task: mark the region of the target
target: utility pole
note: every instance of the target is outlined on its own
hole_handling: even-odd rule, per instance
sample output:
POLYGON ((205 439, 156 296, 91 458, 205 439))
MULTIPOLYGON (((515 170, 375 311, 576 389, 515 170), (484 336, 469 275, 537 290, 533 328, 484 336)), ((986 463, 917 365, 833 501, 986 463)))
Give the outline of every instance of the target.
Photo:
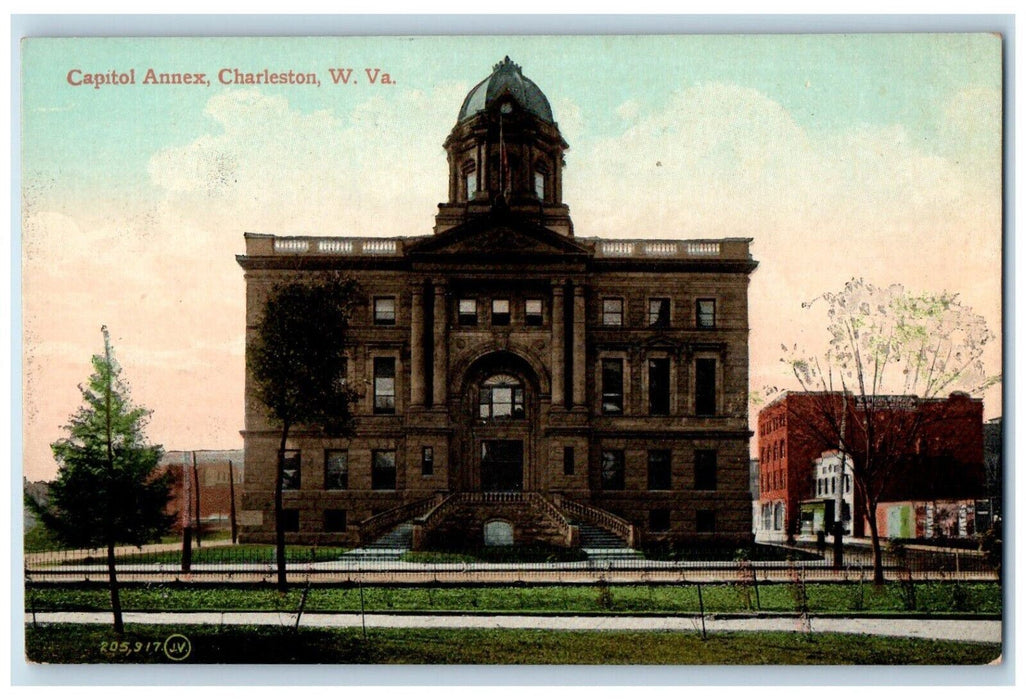
POLYGON ((237 543, 237 529, 236 512, 234 486, 234 474, 232 461, 228 459, 229 481, 230 516, 231 538, 232 545, 237 543))
POLYGON ((195 534, 197 547, 201 547, 201 532, 202 528, 200 502, 200 483, 198 474, 198 470, 196 452, 192 450, 192 474, 195 486, 195 497, 194 501, 195 511, 195 534))

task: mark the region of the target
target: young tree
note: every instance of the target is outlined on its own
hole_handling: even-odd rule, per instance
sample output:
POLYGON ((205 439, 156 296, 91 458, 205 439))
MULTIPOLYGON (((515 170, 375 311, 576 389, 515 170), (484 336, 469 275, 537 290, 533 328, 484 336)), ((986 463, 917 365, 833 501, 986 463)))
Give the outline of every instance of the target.
MULTIPOLYGON (((900 285, 880 287, 852 278, 840 292, 824 294, 803 308, 826 304, 829 346, 817 356, 784 346, 786 363, 804 392, 810 392, 815 406, 812 419, 806 418, 801 429, 827 449, 839 449, 847 456, 857 493, 868 516, 874 555, 874 581, 883 582, 882 556, 875 508, 891 482, 910 466, 911 456, 920 451, 932 425, 965 417, 958 408, 938 409, 939 403, 921 402, 957 391, 978 395, 1001 378, 987 375, 982 358, 987 343, 994 339, 983 318, 961 303, 955 294, 910 294, 900 285)), ((835 545, 840 548, 841 527, 837 527, 835 545)))
POLYGON ((286 448, 291 428, 299 425, 316 426, 332 435, 345 436, 352 432, 351 404, 357 395, 346 382, 346 361, 344 350, 348 340, 349 321, 354 307, 362 298, 358 285, 353 280, 333 274, 321 279, 280 283, 271 290, 251 344, 248 365, 256 396, 265 406, 271 419, 281 427, 274 492, 277 576, 278 591, 287 591, 283 497, 286 448))
POLYGON ((115 547, 120 544, 139 546, 156 539, 167 531, 175 517, 165 512, 170 490, 170 473, 157 475, 157 465, 163 451, 160 446, 147 444, 143 433, 149 411, 132 405, 127 386, 120 378, 121 368, 112 356, 107 328, 103 326, 104 354, 92 357, 93 373, 86 384, 79 387, 84 403, 70 418, 64 429, 68 435, 51 445, 59 470, 47 503, 33 503, 33 509, 64 545, 79 548, 106 547, 109 585, 115 632, 124 632, 115 561, 115 547))

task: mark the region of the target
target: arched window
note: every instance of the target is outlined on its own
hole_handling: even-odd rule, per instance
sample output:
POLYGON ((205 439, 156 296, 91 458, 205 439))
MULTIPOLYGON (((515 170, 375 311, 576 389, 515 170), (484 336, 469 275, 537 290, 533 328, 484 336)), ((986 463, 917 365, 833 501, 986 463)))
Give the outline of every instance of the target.
POLYGON ((483 419, 516 419, 524 417, 524 394, 522 384, 515 376, 504 374, 497 374, 487 379, 482 383, 479 393, 479 417, 483 419))

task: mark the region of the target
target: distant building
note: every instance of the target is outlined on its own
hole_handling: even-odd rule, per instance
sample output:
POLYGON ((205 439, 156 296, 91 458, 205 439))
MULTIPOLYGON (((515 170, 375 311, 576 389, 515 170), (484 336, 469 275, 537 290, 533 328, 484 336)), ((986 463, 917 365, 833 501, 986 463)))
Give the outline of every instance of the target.
MULTIPOLYGON (((274 284, 339 270, 358 280, 368 299, 351 320, 347 381, 364 392, 354 408, 355 437, 335 440, 314 429, 294 428, 285 453, 284 515, 287 542, 364 543, 402 524, 412 528, 414 545, 436 536, 480 543, 491 533, 503 533, 498 541, 571 543, 579 523, 606 529, 626 540, 751 540, 748 446, 748 282, 757 264, 749 254, 750 239, 644 240, 644 222, 621 239, 577 237, 563 195, 564 152, 567 148, 545 95, 508 57, 465 97, 444 147, 448 157, 448 201, 439 205, 433 234, 398 238, 299 237, 246 233, 246 254, 237 258, 246 275, 248 344, 274 284)), ((244 540, 272 541, 275 531, 273 499, 280 435, 246 383, 244 540)), ((399 163, 380 164, 398 174, 399 163)))
POLYGON ((174 526, 177 531, 188 525, 195 525, 195 514, 197 487, 197 476, 201 524, 207 529, 229 529, 232 513, 231 496, 234 491, 236 513, 241 512, 244 475, 244 450, 198 450, 194 451, 172 451, 165 453, 158 466, 172 474, 172 486, 167 511, 176 515, 174 526), (195 457, 195 474, 193 469, 195 457))
MULTIPOLYGON (((901 422, 920 425, 906 444, 897 441, 888 447, 899 456, 900 466, 884 486, 880 503, 913 501, 921 502, 984 498, 983 403, 959 392, 946 398, 923 399, 913 396, 885 396, 867 397, 879 425, 891 425, 901 422)), ((816 466, 823 453, 837 449, 836 432, 826 425, 825 411, 839 417, 845 404, 848 408, 849 439, 854 439, 859 418, 856 408, 860 399, 849 394, 847 399, 840 393, 786 392, 759 412, 757 430, 760 467, 760 518, 764 530, 777 539, 801 532, 801 502, 817 499, 816 466)), ((858 483, 854 487, 852 529, 855 536, 868 536, 867 513, 858 483)), ((859 458, 852 445, 852 460, 859 458)), ((877 519, 883 533, 884 523, 877 519)))
POLYGON ((1003 417, 997 417, 984 422, 984 463, 986 483, 986 497, 992 504, 992 516, 998 518, 1002 516, 1003 500, 1003 417))
POLYGON ((813 462, 813 490, 812 497, 800 503, 800 533, 807 535, 813 535, 821 531, 829 533, 833 531, 834 524, 838 516, 837 511, 838 495, 840 499, 840 516, 846 534, 851 534, 851 514, 855 512, 853 479, 851 471, 851 459, 835 449, 824 453, 813 462))

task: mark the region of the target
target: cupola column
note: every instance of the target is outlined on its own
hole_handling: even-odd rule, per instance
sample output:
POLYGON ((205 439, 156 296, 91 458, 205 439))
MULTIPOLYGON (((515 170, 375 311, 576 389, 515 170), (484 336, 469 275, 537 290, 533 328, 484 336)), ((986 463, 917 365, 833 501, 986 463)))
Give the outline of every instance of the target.
POLYGON ((565 354, 564 293, 564 280, 552 280, 551 334, 551 406, 563 408, 565 404, 564 383, 565 375, 564 358, 565 354))

